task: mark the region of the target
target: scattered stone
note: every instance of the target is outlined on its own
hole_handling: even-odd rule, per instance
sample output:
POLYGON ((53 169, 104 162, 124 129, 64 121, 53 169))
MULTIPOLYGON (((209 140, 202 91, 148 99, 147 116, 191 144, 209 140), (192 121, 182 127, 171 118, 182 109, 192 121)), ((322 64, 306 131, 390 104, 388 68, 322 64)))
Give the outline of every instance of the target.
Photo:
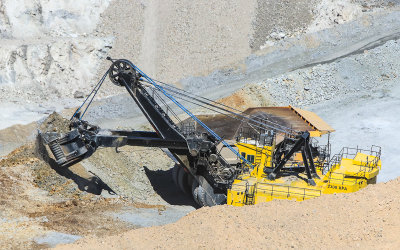
POLYGON ((84 98, 84 96, 85 96, 83 92, 79 91, 75 91, 74 96, 74 98, 79 99, 84 98))

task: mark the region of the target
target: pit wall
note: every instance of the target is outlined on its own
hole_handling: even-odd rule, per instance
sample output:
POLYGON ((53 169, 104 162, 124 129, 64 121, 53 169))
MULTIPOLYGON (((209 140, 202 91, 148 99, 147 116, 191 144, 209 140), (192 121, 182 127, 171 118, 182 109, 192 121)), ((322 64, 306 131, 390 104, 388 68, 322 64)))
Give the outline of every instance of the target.
MULTIPOLYGON (((368 11, 369 6, 359 1, 342 0, 332 1, 315 0, 311 1, 263 1, 251 0, 227 1, 153 0, 146 1, 112 0, 55 1, 45 0, 5 0, 0 2, 0 97, 3 102, 8 101, 19 102, 28 100, 38 103, 44 99, 57 100, 61 97, 73 97, 77 90, 86 93, 93 87, 100 73, 107 69, 109 63, 104 60, 107 55, 117 58, 123 57, 132 60, 151 76, 164 81, 176 83, 181 79, 191 76, 207 75, 218 69, 229 68, 244 68, 243 60, 251 54, 266 46, 270 46, 279 40, 306 32, 313 32, 357 18, 364 9, 368 11)), ((115 94, 121 91, 107 86, 99 95, 106 96, 115 94)))

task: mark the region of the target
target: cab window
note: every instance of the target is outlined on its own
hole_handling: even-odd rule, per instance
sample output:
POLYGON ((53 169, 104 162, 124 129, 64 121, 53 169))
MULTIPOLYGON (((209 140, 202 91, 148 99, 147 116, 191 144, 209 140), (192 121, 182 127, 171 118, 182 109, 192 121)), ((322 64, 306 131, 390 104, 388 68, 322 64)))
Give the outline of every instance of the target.
POLYGON ((254 155, 247 155, 247 161, 251 162, 249 163, 254 163, 254 155))

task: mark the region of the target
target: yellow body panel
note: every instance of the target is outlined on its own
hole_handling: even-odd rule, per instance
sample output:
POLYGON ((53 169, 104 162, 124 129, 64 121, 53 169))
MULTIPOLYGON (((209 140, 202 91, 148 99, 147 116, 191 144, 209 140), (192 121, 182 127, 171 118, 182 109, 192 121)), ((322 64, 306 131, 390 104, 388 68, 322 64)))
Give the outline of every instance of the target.
POLYGON ((316 184, 314 187, 303 180, 307 179, 305 175, 300 173, 298 177, 292 176, 279 178, 275 180, 269 180, 263 170, 265 166, 271 167, 272 163, 272 154, 274 146, 266 146, 258 148, 257 146, 244 143, 235 144, 246 159, 254 159, 253 164, 256 167, 248 173, 241 174, 233 183, 231 188, 227 193, 227 204, 236 206, 240 206, 270 201, 274 199, 287 199, 300 201, 321 196, 322 194, 345 193, 355 192, 365 187, 370 183, 374 183, 381 167, 381 160, 377 157, 357 152, 353 159, 345 158, 341 158, 339 162, 331 167, 327 173, 323 175, 320 168, 317 168, 320 179, 314 179, 316 184), (260 152, 263 152, 262 156, 258 156, 260 152), (246 157, 252 155, 255 157, 246 157))

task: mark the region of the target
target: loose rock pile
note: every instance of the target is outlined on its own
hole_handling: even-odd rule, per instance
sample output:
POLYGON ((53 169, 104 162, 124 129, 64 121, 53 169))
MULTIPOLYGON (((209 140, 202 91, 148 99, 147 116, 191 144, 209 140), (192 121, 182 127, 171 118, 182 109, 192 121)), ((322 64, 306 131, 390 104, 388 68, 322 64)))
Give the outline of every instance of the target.
POLYGON ((398 82, 398 76, 400 72, 400 62, 396 59, 400 54, 400 42, 397 40, 387 41, 386 45, 369 50, 362 51, 358 54, 341 59, 331 63, 317 65, 309 68, 299 69, 281 76, 269 79, 259 84, 261 89, 260 92, 270 96, 276 105, 287 105, 304 106, 317 103, 344 95, 386 87, 398 82))

